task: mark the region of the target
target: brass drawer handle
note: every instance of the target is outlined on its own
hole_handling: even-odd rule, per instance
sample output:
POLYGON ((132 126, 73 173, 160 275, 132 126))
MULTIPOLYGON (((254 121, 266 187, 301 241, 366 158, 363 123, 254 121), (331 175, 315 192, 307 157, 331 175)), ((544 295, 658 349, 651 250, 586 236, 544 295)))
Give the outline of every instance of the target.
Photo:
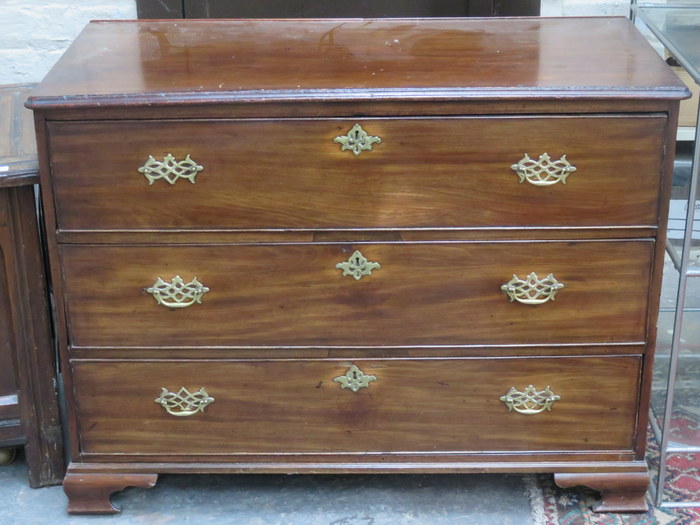
POLYGON ((216 400, 209 396, 204 387, 200 388, 198 392, 190 393, 185 387, 181 387, 177 393, 171 392, 166 388, 162 388, 161 394, 154 401, 162 406, 168 414, 179 417, 184 417, 191 416, 199 412, 203 412, 208 405, 216 400))
POLYGON ((189 154, 181 161, 177 161, 173 155, 169 153, 161 161, 157 160, 151 155, 144 165, 137 170, 143 174, 151 186, 157 179, 165 179, 169 184, 173 185, 180 178, 188 180, 194 185, 196 175, 205 168, 199 165, 191 159, 189 154))
POLYGON ((382 267, 379 263, 369 261, 360 253, 362 252, 356 250, 349 258, 349 260, 335 264, 335 268, 343 270, 343 276, 351 275, 356 280, 360 280, 363 276, 367 276, 371 275, 372 271, 382 267))
POLYGON ((570 164, 567 160, 565 155, 558 160, 552 161, 548 154, 544 153, 536 161, 532 159, 526 154, 517 164, 513 164, 510 168, 518 174, 520 184, 526 180, 530 183, 536 186, 547 186, 555 184, 559 182, 566 185, 566 179, 569 174, 576 171, 576 167, 570 164))
POLYGON ((509 297, 510 301, 517 301, 523 304, 535 305, 544 303, 550 300, 554 300, 557 292, 561 289, 565 287, 565 284, 558 282, 551 273, 541 280, 537 275, 533 272, 527 276, 525 280, 518 278, 515 274, 509 282, 502 285, 501 290, 509 297))
POLYGON ((537 391, 533 385, 529 385, 521 392, 512 386, 506 395, 500 397, 500 401, 504 402, 510 411, 514 410, 517 412, 528 415, 538 414, 546 410, 550 411, 553 404, 561 399, 559 395, 554 394, 548 385, 543 391, 537 391))
POLYGON ((345 374, 333 379, 333 381, 339 383, 342 389, 346 389, 349 388, 352 392, 356 392, 362 388, 368 388, 370 382, 378 381, 375 375, 368 375, 361 371, 356 365, 352 365, 345 374))
POLYGON ((169 283, 158 277, 155 283, 145 291, 153 295, 158 304, 171 308, 183 308, 202 302, 202 296, 210 290, 198 281, 196 277, 191 281, 187 283, 177 274, 169 283))
POLYGON ((341 150, 342 151, 350 150, 355 156, 359 156, 364 150, 371 151, 374 144, 378 144, 382 142, 381 137, 368 135, 359 124, 355 124, 351 130, 345 135, 338 136, 334 138, 334 142, 342 145, 341 150))

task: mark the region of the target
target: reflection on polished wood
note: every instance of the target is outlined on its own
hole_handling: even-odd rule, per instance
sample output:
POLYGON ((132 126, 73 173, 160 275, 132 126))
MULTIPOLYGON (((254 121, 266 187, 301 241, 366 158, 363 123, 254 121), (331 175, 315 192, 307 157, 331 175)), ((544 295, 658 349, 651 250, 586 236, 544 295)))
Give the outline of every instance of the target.
POLYGON ((34 107, 61 107, 163 102, 161 94, 168 94, 170 103, 262 100, 403 99, 428 96, 434 98, 566 98, 591 96, 613 98, 683 98, 687 89, 650 49, 646 41, 626 19, 593 17, 576 19, 471 20, 467 19, 326 20, 290 21, 228 20, 181 21, 97 22, 90 24, 47 76, 31 100, 34 107))

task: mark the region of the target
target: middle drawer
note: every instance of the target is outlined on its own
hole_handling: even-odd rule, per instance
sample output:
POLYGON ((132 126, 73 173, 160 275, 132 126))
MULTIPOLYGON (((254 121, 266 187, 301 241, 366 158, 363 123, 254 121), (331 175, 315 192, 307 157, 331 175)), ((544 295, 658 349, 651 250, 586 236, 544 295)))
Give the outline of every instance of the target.
POLYGON ((640 342, 645 340, 648 290, 654 243, 650 241, 379 243, 330 244, 105 246, 65 245, 60 247, 63 260, 70 343, 82 347, 292 346, 370 345, 521 344, 640 342))

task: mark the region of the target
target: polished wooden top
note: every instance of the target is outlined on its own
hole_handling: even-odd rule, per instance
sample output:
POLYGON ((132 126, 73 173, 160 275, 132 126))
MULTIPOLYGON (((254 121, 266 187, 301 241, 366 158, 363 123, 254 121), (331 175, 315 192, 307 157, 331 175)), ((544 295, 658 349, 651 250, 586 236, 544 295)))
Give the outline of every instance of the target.
POLYGON ((342 20, 253 20, 91 21, 29 100, 29 107, 67 107, 89 105, 155 105, 179 103, 220 103, 244 101, 441 99, 598 98, 654 98, 675 99, 687 96, 687 90, 626 18, 410 19, 342 20))

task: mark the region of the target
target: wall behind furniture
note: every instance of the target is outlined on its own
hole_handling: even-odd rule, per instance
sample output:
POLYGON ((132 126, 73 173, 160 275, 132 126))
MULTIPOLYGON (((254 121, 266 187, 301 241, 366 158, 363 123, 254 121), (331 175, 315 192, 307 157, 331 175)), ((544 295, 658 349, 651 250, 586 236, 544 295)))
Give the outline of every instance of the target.
POLYGON ((0 84, 27 83, 40 81, 90 19, 125 19, 136 18, 136 6, 134 0, 82 0, 78 1, 56 0, 1 0, 0 5, 0 84))
POLYGON ((630 0, 541 0, 541 16, 629 16, 630 8, 630 0))
MULTIPOLYGON (((0 5, 0 84, 39 82, 88 21, 92 19, 133 19, 137 17, 135 0, 82 0, 78 2, 65 0, 1 0, 0 5)), ((541 15, 546 16, 614 15, 628 16, 629 11, 629 1, 615 0, 541 0, 541 15)))

